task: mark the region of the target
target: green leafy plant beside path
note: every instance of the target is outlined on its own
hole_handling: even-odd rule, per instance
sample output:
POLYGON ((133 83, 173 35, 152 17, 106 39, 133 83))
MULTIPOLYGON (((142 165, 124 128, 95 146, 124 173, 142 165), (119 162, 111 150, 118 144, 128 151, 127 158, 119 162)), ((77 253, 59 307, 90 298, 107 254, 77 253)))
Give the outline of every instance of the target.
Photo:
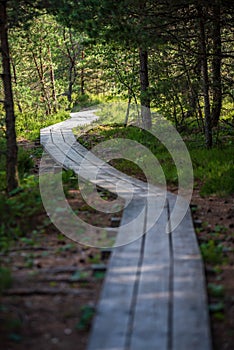
MULTIPOLYGON (((197 148, 194 144, 193 140, 190 141, 188 135, 185 141, 190 154, 194 170, 195 186, 199 186, 201 195, 205 196, 210 195, 226 196, 234 193, 234 184, 233 180, 234 172, 233 149, 233 145, 226 145, 222 148, 216 147, 211 150, 203 148, 197 148)), ((148 132, 133 126, 126 127, 114 124, 93 127, 79 137, 79 142, 89 149, 93 147, 97 144, 111 139, 118 138, 129 139, 134 140, 142 144, 154 154, 159 161, 163 169, 168 184, 173 186, 177 185, 178 176, 176 168, 172 158, 166 148, 148 132)), ((112 164, 122 171, 133 175, 139 173, 139 168, 125 160, 122 159, 113 161, 112 164)), ((76 132, 79 134, 79 130, 76 132)))

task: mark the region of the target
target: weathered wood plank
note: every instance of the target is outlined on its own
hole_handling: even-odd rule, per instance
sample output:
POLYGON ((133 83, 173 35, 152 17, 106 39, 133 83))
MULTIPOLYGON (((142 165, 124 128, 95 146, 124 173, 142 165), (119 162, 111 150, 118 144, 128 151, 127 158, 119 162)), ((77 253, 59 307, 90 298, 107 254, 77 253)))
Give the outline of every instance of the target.
POLYGON ((61 130, 62 136, 63 134, 64 142, 66 142, 68 145, 73 146, 77 141, 73 133, 72 134, 72 130, 61 130))
POLYGON ((133 198, 124 211, 123 218, 121 222, 116 240, 115 246, 119 246, 126 245, 140 238, 144 234, 145 230, 146 203, 145 199, 133 198))
POLYGON ((168 217, 168 213, 167 206, 157 197, 153 197, 148 201, 147 224, 150 228, 146 234, 145 239, 144 255, 141 268, 141 272, 136 300, 134 320, 129 345, 129 350, 140 350, 145 349, 164 350, 168 350, 168 340, 170 333, 168 322, 168 318, 170 301, 170 255, 169 236, 166 232, 166 224, 168 217), (161 215, 151 228, 152 222, 159 211, 162 211, 161 215))
MULTIPOLYGON (((211 341, 207 303, 207 298, 205 285, 204 270, 202 261, 197 242, 191 218, 190 210, 188 210, 184 218, 180 224, 172 233, 173 259, 173 321, 172 319, 173 328, 172 332, 173 336, 172 342, 173 346, 173 350, 185 350, 189 349, 194 350, 211 350, 211 341)), ((171 200, 171 205, 174 205, 171 200)))
POLYGON ((46 143, 50 141, 51 143, 51 137, 50 132, 44 131, 46 132, 41 131, 40 134, 40 143, 43 145, 47 144, 46 143))
MULTIPOLYGON (((88 348, 88 350, 100 350, 125 349, 126 342, 129 324, 131 317, 132 300, 134 295, 134 291, 137 278, 139 264, 142 244, 142 238, 141 238, 128 245, 124 245, 114 249, 110 261, 107 274, 92 330, 88 348)), ((124 213, 121 223, 124 225, 129 222, 129 215, 132 215, 131 205, 129 206, 124 213)), ((143 225, 136 227, 139 236, 143 235, 143 225)))
POLYGON ((64 164, 64 161, 66 157, 64 153, 55 145, 53 143, 47 142, 45 146, 44 144, 44 148, 56 162, 62 165, 64 164))

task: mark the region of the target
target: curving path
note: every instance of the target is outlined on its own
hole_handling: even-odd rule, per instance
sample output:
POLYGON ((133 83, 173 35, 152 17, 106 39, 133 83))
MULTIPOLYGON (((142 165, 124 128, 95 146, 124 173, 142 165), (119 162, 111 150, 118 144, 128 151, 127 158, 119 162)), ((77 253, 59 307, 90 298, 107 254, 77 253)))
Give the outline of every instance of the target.
POLYGON ((102 293, 93 325, 88 350, 142 350, 146 349, 163 350, 206 350, 211 349, 209 323, 203 266, 189 210, 187 210, 182 221, 172 232, 166 233, 170 227, 171 213, 176 204, 177 197, 160 189, 132 178, 118 171, 93 154, 89 152, 77 142, 72 132, 73 127, 89 123, 96 119, 95 110, 91 110, 72 114, 70 119, 41 130, 41 143, 46 151, 54 161, 64 168, 73 170, 80 176, 92 183, 116 193, 125 200, 125 207, 114 249, 111 256, 102 293))

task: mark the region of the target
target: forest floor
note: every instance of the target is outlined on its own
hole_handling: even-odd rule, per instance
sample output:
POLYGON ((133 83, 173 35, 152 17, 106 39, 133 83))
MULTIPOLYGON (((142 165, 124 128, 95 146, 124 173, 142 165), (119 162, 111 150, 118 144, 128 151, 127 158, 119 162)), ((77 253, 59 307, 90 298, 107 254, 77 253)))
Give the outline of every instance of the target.
MULTIPOLYGON (((106 253, 94 248, 82 246, 61 234, 52 223, 42 232, 37 232, 11 246, 9 252, 0 254, 1 265, 11 268, 12 276, 11 287, 5 291, 0 300, 0 335, 2 350, 23 350, 27 349, 42 350, 60 349, 65 350, 82 350, 86 348, 89 331, 96 304, 98 300, 107 262, 106 253)), ((72 207, 81 208, 84 204, 79 192, 73 190, 69 202, 72 207)), ((97 213, 91 212, 92 220, 107 226, 111 226, 111 215, 103 220, 103 216, 97 213)), ((85 220, 90 221, 90 213, 84 211, 81 216, 85 220)), ((46 219, 46 213, 36 220, 42 221, 46 219)))
POLYGON ((199 191, 195 190, 193 194, 192 203, 198 209, 193 212, 194 224, 196 229, 198 240, 205 262, 205 269, 209 303, 210 311, 211 327, 214 345, 214 350, 229 350, 234 349, 234 201, 233 197, 221 198, 215 196, 203 198, 199 195, 199 191))
MULTIPOLYGON (((91 322, 100 293, 104 275, 102 266, 107 264, 107 256, 98 249, 85 247, 73 242, 61 234, 53 225, 49 224, 44 231, 19 241, 12 245, 9 251, 0 255, 1 264, 12 269, 12 285, 0 298, 0 333, 2 349, 7 350, 24 350, 28 348, 35 350, 51 350, 55 349, 68 350, 85 350, 87 344, 91 322)), ((210 309, 211 322, 214 350, 234 350, 234 229, 233 225, 234 209, 234 200, 230 197, 226 198, 210 197, 202 198, 199 194, 199 189, 195 189, 193 195, 191 207, 198 239, 204 258, 210 309)), ((105 218, 105 223, 101 214, 86 211, 83 212, 83 217, 108 226, 111 226, 111 216, 105 218)), ((83 204, 80 199, 78 191, 74 197, 74 190, 69 201, 72 206, 80 208, 83 204)), ((36 220, 42 220, 46 219, 46 213, 36 220)), ((172 191, 177 192, 172 187, 172 191)))

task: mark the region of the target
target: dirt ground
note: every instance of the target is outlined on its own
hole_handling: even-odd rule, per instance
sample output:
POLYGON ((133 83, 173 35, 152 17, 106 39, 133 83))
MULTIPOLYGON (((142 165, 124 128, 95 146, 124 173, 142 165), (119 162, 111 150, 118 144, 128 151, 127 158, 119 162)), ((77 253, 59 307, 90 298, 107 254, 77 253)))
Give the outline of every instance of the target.
POLYGON ((55 228, 51 225, 45 233, 38 235, 34 246, 30 247, 26 244, 19 243, 14 246, 7 255, 1 256, 2 263, 11 268, 13 281, 11 288, 7 290, 0 300, 1 307, 0 312, 0 326, 1 348, 5 350, 17 349, 22 350, 27 349, 40 350, 45 349, 84 350, 86 346, 90 325, 96 302, 97 302, 104 275, 103 270, 106 263, 99 250, 83 247, 60 235, 55 228), (100 266, 101 273, 97 267, 100 266))
POLYGON ((226 198, 211 197, 207 198, 201 198, 198 190, 195 190, 193 196, 192 203, 195 207, 192 207, 194 222, 196 229, 198 240, 200 245, 206 245, 213 240, 217 248, 213 249, 213 245, 206 255, 205 264, 205 269, 208 292, 210 309, 210 316, 214 350, 230 350, 234 349, 234 199, 230 197, 226 198))

